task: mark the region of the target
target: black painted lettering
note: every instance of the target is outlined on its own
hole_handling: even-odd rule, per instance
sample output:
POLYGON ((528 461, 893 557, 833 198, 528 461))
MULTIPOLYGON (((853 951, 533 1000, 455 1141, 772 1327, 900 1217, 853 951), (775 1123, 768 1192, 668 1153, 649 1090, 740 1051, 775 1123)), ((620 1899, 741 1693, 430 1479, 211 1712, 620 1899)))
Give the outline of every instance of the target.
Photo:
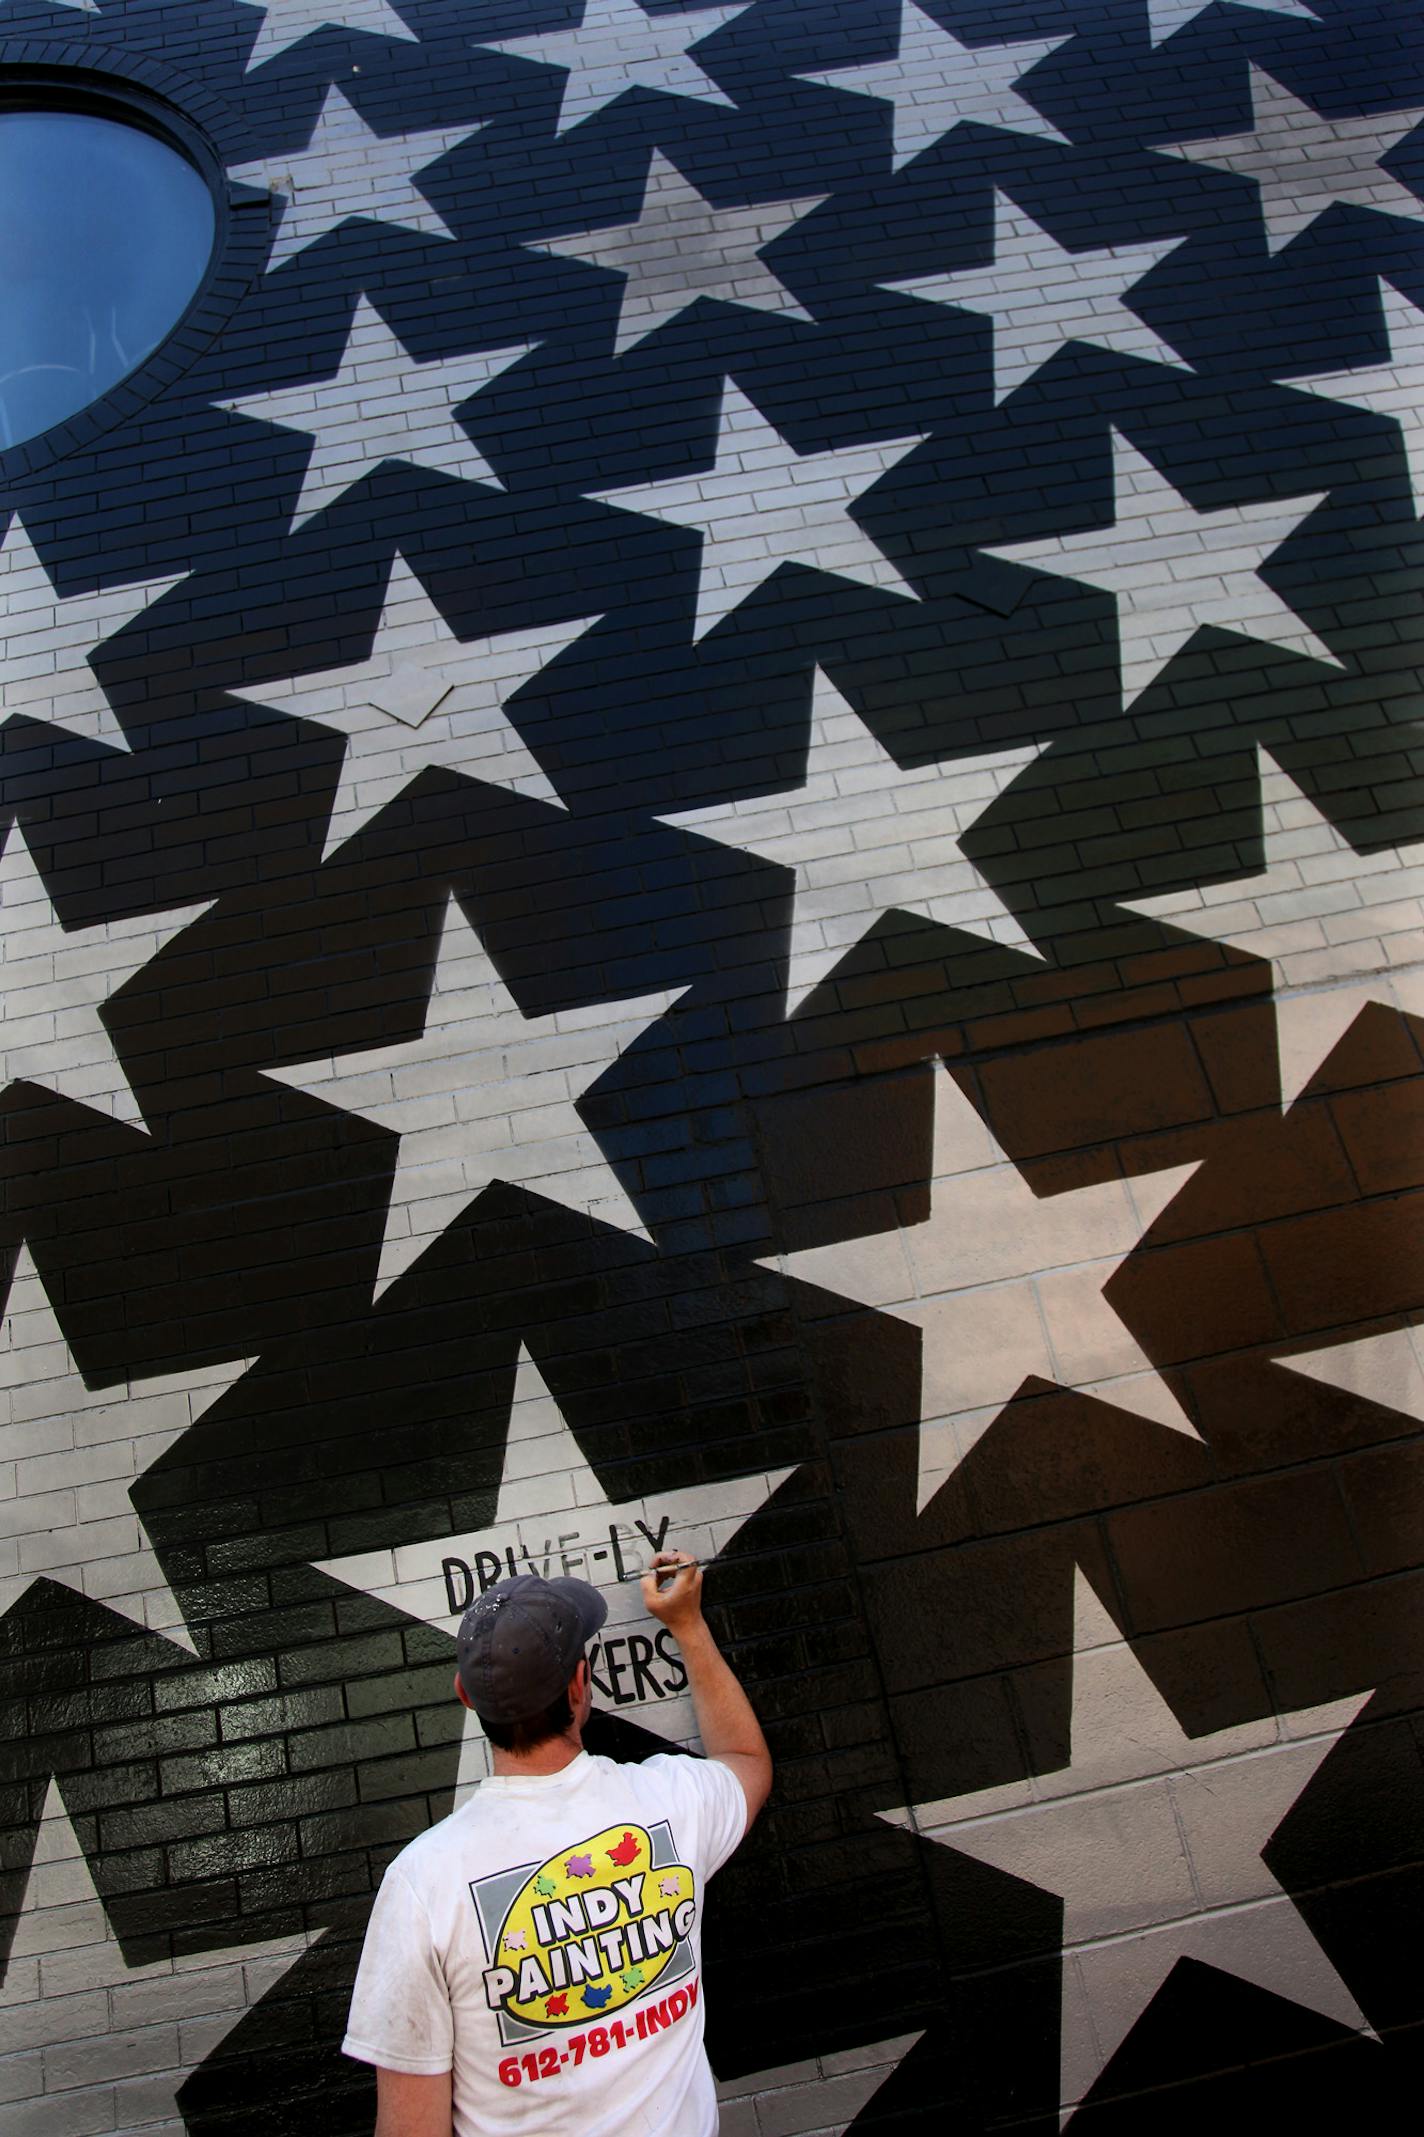
POLYGON ((628 1638, 629 1658, 634 1680, 634 1696, 639 1699, 664 1697, 660 1682, 650 1669, 654 1654, 652 1641, 643 1634, 632 1634, 628 1638))
POLYGON ((622 1653, 628 1643, 622 1637, 611 1640, 605 1639, 603 1646, 605 1665, 613 1698, 617 1704, 629 1703, 634 1695, 623 1690, 623 1676, 626 1666, 622 1653))
POLYGON ((655 1642, 658 1654, 675 1674, 672 1680, 664 1684, 664 1696, 671 1696, 682 1690, 687 1684, 687 1673, 675 1641, 666 1628, 662 1628, 657 1635, 655 1642))
POLYGON ((474 1586, 471 1568, 462 1558, 450 1557, 441 1561, 446 1590, 448 1609, 452 1615, 462 1616, 474 1598, 474 1586))

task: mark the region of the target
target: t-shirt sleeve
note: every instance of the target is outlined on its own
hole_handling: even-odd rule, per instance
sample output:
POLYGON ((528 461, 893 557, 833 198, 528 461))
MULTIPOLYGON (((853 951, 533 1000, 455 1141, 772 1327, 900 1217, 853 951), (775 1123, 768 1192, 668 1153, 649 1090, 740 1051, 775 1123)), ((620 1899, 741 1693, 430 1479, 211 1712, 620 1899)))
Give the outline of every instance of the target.
POLYGON ((451 2069, 453 2057, 453 2021, 448 1989, 424 1905, 398 1866, 387 1869, 369 1921, 353 1992, 343 2053, 359 2060, 411 2075, 439 2075, 451 2069))
POLYGON ((748 1825, 746 1797, 736 1773, 715 1759, 659 1753, 644 1763, 644 1770, 659 1769, 661 1781, 679 1796, 694 1824, 703 1875, 709 1877, 721 1867, 743 1839, 748 1825))

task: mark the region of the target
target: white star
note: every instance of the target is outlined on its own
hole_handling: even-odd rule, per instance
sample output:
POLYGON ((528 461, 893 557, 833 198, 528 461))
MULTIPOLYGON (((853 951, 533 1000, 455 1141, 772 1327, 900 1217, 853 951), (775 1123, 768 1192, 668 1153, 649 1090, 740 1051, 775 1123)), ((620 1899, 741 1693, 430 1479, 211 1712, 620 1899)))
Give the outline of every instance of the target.
POLYGON ((1417 932, 1422 918, 1417 890, 1424 887, 1424 843, 1367 855, 1357 852, 1264 749, 1259 749, 1265 867, 1254 876, 1121 902, 1127 909, 1272 963, 1282 1109, 1291 1106, 1368 1002, 1424 1014, 1421 975, 1383 970, 1358 984, 1321 986, 1320 982, 1388 963, 1390 935, 1405 956, 1417 955, 1417 932))
POLYGON ((1260 1852, 1371 1694, 1365 1693, 1189 1739, 1080 1572, 1076 1581, 1071 1764, 1066 1770, 881 1814, 888 1821, 1059 1896, 1064 1901, 1060 2073, 1061 2121, 1081 2102, 1180 1959, 1189 1958, 1243 1979, 1345 2026, 1374 2036, 1357 2003, 1260 1852))
POLYGON ((497 40, 483 40, 483 48, 563 69, 567 74, 556 125, 556 138, 609 105, 630 88, 640 87, 730 108, 734 103, 690 56, 688 50, 743 12, 749 0, 733 5, 697 6, 688 14, 648 16, 633 0, 587 0, 578 28, 546 31, 497 40))
POLYGON ((415 42, 416 34, 386 0, 267 0, 262 9, 264 17, 247 63, 247 73, 323 27, 333 27, 415 42))
POLYGON ((1336 202, 1424 222, 1424 200, 1381 168, 1381 160, 1410 135, 1424 116, 1424 108, 1331 120, 1300 99, 1257 66, 1249 69, 1253 111, 1251 131, 1185 143, 1157 144, 1159 151, 1234 174, 1258 185, 1268 253, 1278 252, 1336 202))
POLYGON ((629 1000, 527 1017, 518 1008, 453 895, 446 910, 422 1038, 265 1072, 276 1080, 387 1129, 401 1138, 374 1296, 378 1297, 494 1180, 512 1183, 645 1239, 649 1236, 630 1198, 576 1110, 576 1102, 685 989, 666 990, 629 1000))
POLYGON ((1022 770, 1042 753, 1043 744, 902 769, 822 672, 816 671, 805 778, 792 792, 678 811, 659 819, 795 871, 785 1013, 789 1016, 885 911, 902 910, 1040 956, 1001 897, 962 850, 962 838, 1022 770))
POLYGON ((1029 1377, 1054 1382, 1196 1439, 1200 1434, 1104 1294, 1107 1284, 1197 1166, 1189 1164, 1038 1198, 1002 1149, 946 1067, 937 1069, 930 1213, 915 1225, 768 1258, 762 1265, 911 1323, 923 1330, 917 1512, 923 1509, 1029 1377))
POLYGON ((537 242, 529 241, 526 249, 585 262, 625 277, 613 353, 620 355, 703 298, 806 320, 812 317, 760 257, 761 252, 824 199, 824 195, 717 210, 657 148, 652 150, 639 216, 634 222, 537 242))
POLYGON ((730 614, 784 563, 796 563, 919 600, 892 562, 852 519, 849 510, 891 467, 925 440, 923 435, 805 455, 796 453, 729 378, 722 394, 715 462, 710 471, 589 494, 635 512, 699 531, 703 537, 694 643, 730 614))
POLYGON ((1176 239, 1076 253, 1066 250, 1004 194, 994 190, 995 236, 993 261, 985 267, 882 284, 929 301, 987 315, 993 322, 994 401, 997 406, 1074 340, 1189 371, 1193 367, 1124 304, 1125 295, 1185 240, 1176 239))
POLYGON ((897 53, 893 59, 802 74, 796 78, 890 102, 894 108, 892 169, 897 170, 940 140, 957 125, 970 123, 1012 131, 1063 144, 1067 138, 1014 89, 1017 81, 1069 39, 1063 37, 970 47, 946 30, 912 0, 903 0, 897 53))
POLYGON ((1414 1327, 1405 1327, 1277 1358, 1276 1363, 1290 1371, 1410 1417, 1424 1425, 1424 1357, 1421 1353, 1421 1331, 1414 1327))
POLYGON ((50 2088, 39 2098, 6 2111, 8 2120, 54 2131, 115 2130, 151 2137, 183 2137, 188 2127, 177 2097, 187 2078, 324 1933, 320 1930, 130 1965, 113 1933, 55 1779, 48 1785, 5 1978, 3 2001, 7 2049, 42 2048, 50 2088))
POLYGON ((503 708, 598 618, 589 616, 460 642, 400 552, 396 552, 370 657, 341 669, 262 686, 260 700, 342 733, 348 738, 322 859, 359 831, 427 767, 441 767, 563 808, 552 784, 520 739, 503 708))
POLYGON ((227 1391, 251 1361, 242 1359, 100 1390, 86 1387, 28 1251, 20 1247, 0 1329, 0 1466, 15 1482, 0 1505, 0 1614, 10 1608, 36 1579, 47 1578, 196 1653, 196 1648, 131 1500, 130 1485, 227 1391))
POLYGON ((804 2061, 717 2083, 717 2097, 730 2118, 737 2113, 736 2102, 756 2096, 778 2095, 773 2108, 779 2127, 788 2108, 802 2130, 814 2130, 816 2137, 847 2137, 861 2112, 896 2072, 903 2060, 924 2035, 914 2031, 838 2054, 814 2070, 804 2061))
POLYGON ((1357 366, 1338 372, 1286 379, 1291 387, 1398 421, 1406 455, 1416 517, 1424 517, 1424 313, 1386 280, 1378 278, 1386 329, 1387 358, 1383 364, 1357 366))
MULTIPOLYGON (((646 1613, 636 1578, 656 1549, 687 1551, 707 1563, 794 1472, 792 1467, 710 1482, 618 1503, 609 1500, 526 1349, 521 1344, 497 1505, 489 1525, 477 1531, 325 1562, 316 1568, 454 1637, 469 1599, 495 1581, 532 1570, 546 1577, 568 1574, 587 1581, 604 1592, 609 1614, 592 1661, 600 1701, 663 1736, 695 1742, 695 1725, 680 1665, 670 1665, 666 1650, 653 1645, 658 1630, 646 1613)), ((477 1721, 467 1713, 457 1783, 463 1791, 488 1772, 487 1747, 477 1721)))
POLYGON ((101 1017, 101 1007, 178 932, 208 910, 208 902, 155 915, 140 915, 66 931, 61 925, 18 823, 9 832, 0 861, 0 1091, 17 1082, 33 1083, 148 1133, 143 1113, 101 1017))
POLYGON ((1261 568, 1322 501, 1323 493, 1198 512, 1119 431, 1112 429, 1115 515, 1109 527, 995 547, 984 552, 1004 561, 1079 581, 1112 593, 1117 603, 1124 710, 1143 694, 1201 628, 1213 627, 1338 667, 1343 664, 1261 576, 1261 568))
POLYGON ((294 531, 384 461, 399 461, 465 480, 504 487, 453 413, 526 354, 533 344, 427 360, 413 359, 364 294, 359 300, 336 376, 243 396, 218 404, 228 411, 303 433, 314 440, 292 523, 294 531))
POLYGON ((452 239, 455 234, 413 181, 451 150, 475 137, 482 128, 461 126, 383 137, 370 128, 337 87, 329 90, 304 152, 269 156, 233 168, 232 180, 272 190, 283 205, 267 269, 269 273, 351 217, 360 217, 425 234, 452 239))
POLYGON ((184 579, 185 573, 69 596, 61 595, 34 548, 19 514, 12 517, 0 554, 0 716, 19 714, 54 725, 84 740, 102 742, 127 753, 129 743, 88 663, 95 650, 184 579))
MULTIPOLYGON (((1212 6, 1212 0, 1147 0, 1150 42, 1154 50, 1212 6)), ((1319 15, 1302 0, 1233 0, 1233 4, 1274 14, 1291 16, 1318 22, 1319 15)))

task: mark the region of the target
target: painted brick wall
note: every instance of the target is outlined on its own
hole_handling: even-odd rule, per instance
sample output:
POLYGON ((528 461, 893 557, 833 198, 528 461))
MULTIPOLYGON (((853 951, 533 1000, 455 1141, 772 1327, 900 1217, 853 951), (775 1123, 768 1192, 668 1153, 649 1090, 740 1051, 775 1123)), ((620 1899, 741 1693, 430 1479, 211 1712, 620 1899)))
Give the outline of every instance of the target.
POLYGON ((664 1536, 707 1555, 709 1609, 764 1718, 779 1772, 770 1810, 712 1893, 705 1998, 726 2134, 1187 2128, 1228 2109, 1313 2129, 1392 2127, 1418 2092, 1424 1117, 1419 561, 1424 464, 1424 33, 1406 0, 761 0, 707 7, 592 0, 0 0, 4 82, 78 73, 174 112, 225 192, 211 278, 175 337, 96 409, 0 456, 0 956, 6 1311, 0 1336, 1 2126, 11 2136, 369 2130, 369 2075, 337 2052, 364 1918, 386 1862, 481 1778, 487 1751, 449 1696, 453 1628, 468 1593, 512 1564, 558 1562, 610 1587, 594 1742, 625 1759, 693 1736, 679 1670, 616 1578, 664 1536))

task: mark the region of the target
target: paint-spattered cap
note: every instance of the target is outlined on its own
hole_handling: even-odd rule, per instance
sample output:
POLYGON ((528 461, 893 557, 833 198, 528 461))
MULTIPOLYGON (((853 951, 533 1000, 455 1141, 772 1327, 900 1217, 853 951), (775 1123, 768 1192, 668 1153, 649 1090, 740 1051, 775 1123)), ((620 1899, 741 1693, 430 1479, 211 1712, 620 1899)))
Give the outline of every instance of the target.
POLYGON ((491 1586, 468 1607, 457 1632, 459 1678, 477 1715, 500 1724, 529 1719, 549 1707, 568 1684, 581 1654, 607 1618, 607 1602, 591 1584, 567 1576, 548 1580, 526 1573, 491 1586))

